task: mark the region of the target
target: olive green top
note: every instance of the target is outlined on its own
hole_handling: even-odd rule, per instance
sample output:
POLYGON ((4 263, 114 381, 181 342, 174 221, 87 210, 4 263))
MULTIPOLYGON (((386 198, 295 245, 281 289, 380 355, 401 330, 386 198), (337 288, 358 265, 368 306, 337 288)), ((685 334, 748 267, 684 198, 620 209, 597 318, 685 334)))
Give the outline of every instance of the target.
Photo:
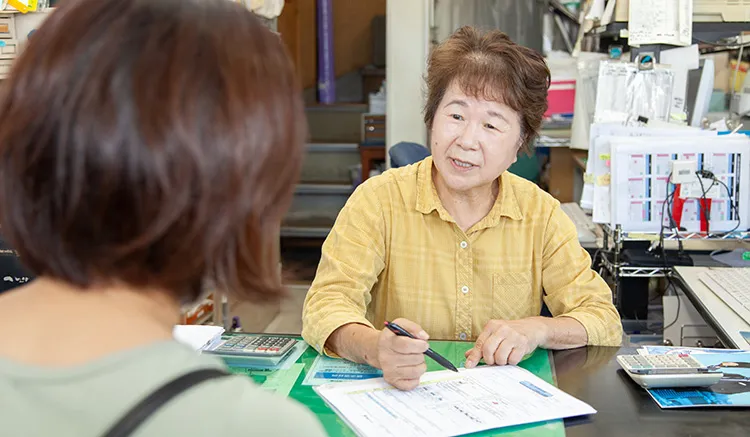
MULTIPOLYGON (((225 367, 218 358, 198 354, 188 347, 173 341, 164 341, 119 353, 82 365, 64 368, 53 368, 25 365, 0 358, 0 435, 19 437, 99 437, 141 400, 159 387, 178 376, 196 369, 225 367)), ((200 383, 172 399, 138 428, 132 437, 156 437, 173 436, 188 437, 221 436, 232 437, 269 435, 278 436, 325 436, 319 421, 306 409, 295 402, 263 390, 244 375, 234 375, 200 383)))

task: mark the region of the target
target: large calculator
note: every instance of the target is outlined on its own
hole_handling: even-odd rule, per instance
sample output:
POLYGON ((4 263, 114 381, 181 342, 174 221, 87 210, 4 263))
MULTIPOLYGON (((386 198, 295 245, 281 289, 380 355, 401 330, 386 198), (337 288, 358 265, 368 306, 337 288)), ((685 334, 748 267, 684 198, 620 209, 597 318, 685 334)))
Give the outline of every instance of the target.
POLYGON ((691 373, 706 372, 708 368, 689 355, 685 355, 664 354, 662 355, 621 355, 617 357, 619 364, 628 372, 640 374, 660 374, 691 373))
POLYGON ((225 337, 202 351, 206 353, 220 355, 261 357, 276 357, 283 356, 293 348, 298 341, 294 338, 262 335, 246 335, 239 334, 225 337))
POLYGON ((662 355, 623 355, 617 356, 618 363, 635 382, 645 388, 705 387, 719 382, 724 375, 720 372, 714 372, 691 356, 687 355, 677 355, 666 354, 662 355))

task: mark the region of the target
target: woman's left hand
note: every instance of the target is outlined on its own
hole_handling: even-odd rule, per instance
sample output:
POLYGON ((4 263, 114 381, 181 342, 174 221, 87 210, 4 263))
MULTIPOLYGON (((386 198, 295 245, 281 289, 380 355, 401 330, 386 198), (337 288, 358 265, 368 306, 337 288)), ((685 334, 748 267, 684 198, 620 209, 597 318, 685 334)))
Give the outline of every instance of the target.
POLYGON ((492 320, 487 323, 483 331, 477 339, 473 348, 466 352, 466 368, 474 368, 483 357, 486 365, 516 365, 528 354, 544 343, 547 328, 545 324, 532 318, 512 321, 500 320, 492 320))

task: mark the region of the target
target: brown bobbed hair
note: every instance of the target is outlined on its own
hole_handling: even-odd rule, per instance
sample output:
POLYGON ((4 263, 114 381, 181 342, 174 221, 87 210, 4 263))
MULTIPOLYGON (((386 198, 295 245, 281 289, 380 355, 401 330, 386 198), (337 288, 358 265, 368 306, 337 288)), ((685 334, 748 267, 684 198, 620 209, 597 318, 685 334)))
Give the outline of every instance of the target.
POLYGON ((292 65, 280 39, 241 5, 225 0, 65 0, 35 33, 0 91, 0 222, 3 234, 17 250, 23 263, 34 273, 85 288, 116 283, 169 290, 183 300, 195 299, 204 280, 246 299, 275 300, 282 292, 277 255, 278 228, 299 174, 303 145, 307 134, 301 95, 292 65))
POLYGON ((482 31, 469 25, 460 28, 432 51, 429 57, 426 77, 427 99, 424 111, 424 121, 431 130, 435 114, 447 90, 455 81, 466 94, 505 104, 518 113, 521 125, 522 145, 521 150, 530 153, 543 121, 543 116, 548 107, 547 96, 550 80, 550 72, 542 55, 535 50, 516 44, 504 33, 498 30, 482 31))

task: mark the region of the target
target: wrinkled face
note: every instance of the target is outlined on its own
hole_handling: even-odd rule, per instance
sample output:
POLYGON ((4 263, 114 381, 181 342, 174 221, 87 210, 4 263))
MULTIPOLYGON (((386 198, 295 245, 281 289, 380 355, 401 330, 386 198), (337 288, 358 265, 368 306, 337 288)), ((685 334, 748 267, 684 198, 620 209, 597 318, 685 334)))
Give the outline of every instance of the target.
POLYGON ((467 192, 490 185, 516 161, 517 152, 522 144, 520 119, 518 113, 504 104, 466 95, 454 82, 447 90, 437 110, 433 121, 431 133, 431 151, 438 174, 448 189, 457 192, 467 192))

